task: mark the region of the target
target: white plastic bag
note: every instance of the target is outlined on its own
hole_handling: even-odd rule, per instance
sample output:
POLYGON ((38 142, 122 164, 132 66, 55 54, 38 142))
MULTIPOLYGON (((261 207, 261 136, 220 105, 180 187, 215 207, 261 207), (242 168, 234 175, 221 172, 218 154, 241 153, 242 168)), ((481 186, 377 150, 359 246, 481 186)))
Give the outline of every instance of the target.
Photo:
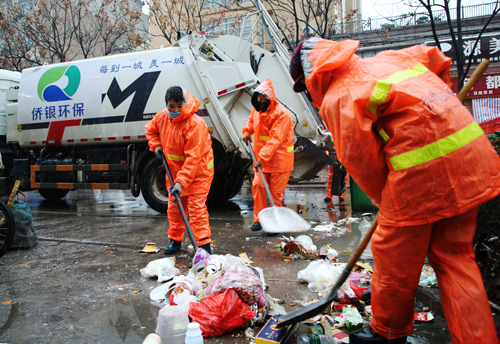
POLYGON ((180 274, 180 272, 175 266, 175 257, 173 258, 165 258, 154 260, 148 263, 146 267, 139 270, 143 276, 148 278, 158 276, 158 282, 162 282, 167 281, 180 274))
MULTIPOLYGON (((358 228, 363 236, 364 237, 368 231, 371 225, 372 224, 365 219, 364 218, 360 224, 359 224, 358 228)), ((371 249, 371 240, 370 240, 367 246, 362 254, 360 258, 363 259, 373 259, 373 255, 371 249)))
POLYGON ((298 272, 297 277, 300 282, 305 282, 309 283, 308 287, 311 291, 315 291, 323 295, 327 295, 340 276, 344 268, 345 264, 332 265, 329 261, 322 260, 311 261, 307 268, 298 272))
POLYGON ((294 241, 295 241, 301 245, 304 249, 304 250, 309 251, 315 252, 317 249, 317 248, 313 243, 312 239, 307 235, 301 235, 294 239, 294 241))
POLYGON ((193 302, 197 302, 197 297, 191 294, 191 292, 187 289, 186 289, 180 294, 176 294, 173 299, 173 302, 178 306, 184 311, 188 312, 190 307, 190 303, 193 302))

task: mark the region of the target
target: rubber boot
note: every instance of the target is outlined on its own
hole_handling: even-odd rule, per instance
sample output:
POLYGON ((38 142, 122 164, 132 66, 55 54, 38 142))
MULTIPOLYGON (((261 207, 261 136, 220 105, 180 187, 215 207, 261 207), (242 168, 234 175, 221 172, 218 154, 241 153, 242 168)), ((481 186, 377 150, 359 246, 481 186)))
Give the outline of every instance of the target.
POLYGON ((260 231, 262 228, 261 224, 259 223, 261 222, 254 222, 254 223, 251 228, 252 231, 260 231))
POLYGON ((349 340, 351 344, 403 344, 407 343, 407 336, 395 339, 389 340, 376 333, 371 327, 372 326, 368 326, 364 328, 353 332, 349 336, 349 340))
POLYGON ((174 253, 180 250, 182 242, 171 239, 170 241, 170 245, 166 248, 164 249, 164 253, 167 254, 174 253))
POLYGON ((202 248, 210 254, 212 254, 211 247, 210 243, 206 244, 198 247, 201 248, 202 248))

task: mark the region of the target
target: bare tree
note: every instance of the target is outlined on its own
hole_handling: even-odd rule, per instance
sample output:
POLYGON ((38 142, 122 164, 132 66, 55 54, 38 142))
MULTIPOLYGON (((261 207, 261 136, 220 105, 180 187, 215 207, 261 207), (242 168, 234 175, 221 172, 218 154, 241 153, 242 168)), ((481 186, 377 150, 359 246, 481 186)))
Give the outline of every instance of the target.
POLYGON ((332 38, 335 34, 335 28, 339 21, 344 21, 352 16, 357 11, 352 11, 348 13, 342 13, 341 0, 289 0, 285 1, 279 0, 270 0, 265 3, 272 9, 273 18, 283 35, 290 50, 293 50, 295 46, 302 38, 312 36, 327 38, 332 38))
POLYGON ((137 26, 141 19, 141 11, 132 9, 131 1, 96 0, 35 0, 31 2, 15 2, 7 1, 0 3, 0 62, 2 68, 21 70, 26 67, 45 63, 64 62, 78 58, 105 55, 132 49, 144 43, 138 31, 137 26))
MULTIPOLYGON (((441 49, 440 40, 438 34, 436 18, 435 14, 437 9, 441 11, 444 10, 447 29, 451 38, 453 47, 456 55, 456 66, 458 74, 458 91, 462 88, 465 82, 465 79, 470 69, 472 63, 472 59, 470 59, 466 66, 466 62, 465 49, 468 48, 464 45, 463 38, 462 5, 461 0, 445 0, 441 3, 437 3, 433 0, 418 0, 418 4, 422 5, 428 13, 434 40, 437 46, 441 49), (455 13, 451 12, 455 8, 455 13)), ((492 20, 500 11, 500 2, 497 0, 494 8, 489 18, 482 28, 475 41, 472 51, 475 50, 482 35, 492 20)), ((416 3, 409 2, 411 6, 415 6, 416 3)))
POLYGON ((180 37, 182 33, 188 34, 200 31, 206 31, 219 34, 228 33, 218 27, 229 18, 238 18, 229 24, 236 32, 239 27, 239 20, 242 14, 229 15, 228 12, 239 12, 247 10, 243 7, 239 6, 237 0, 145 0, 150 12, 150 22, 158 31, 151 30, 150 34, 154 37, 163 37, 170 44, 176 42, 180 37))

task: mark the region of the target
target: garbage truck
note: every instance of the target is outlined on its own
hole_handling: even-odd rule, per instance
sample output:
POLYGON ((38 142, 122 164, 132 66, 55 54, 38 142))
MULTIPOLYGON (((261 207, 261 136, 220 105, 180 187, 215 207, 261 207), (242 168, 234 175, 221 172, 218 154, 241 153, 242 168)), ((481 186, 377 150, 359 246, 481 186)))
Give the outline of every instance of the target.
POLYGON ((334 163, 329 151, 333 151, 332 139, 315 109, 303 94, 294 93, 286 59, 279 51, 270 52, 237 36, 194 34, 185 36, 171 47, 68 62, 25 69, 20 73, 0 71, 0 193, 7 196, 15 180, 21 180, 21 190, 38 190, 41 196, 49 200, 61 199, 71 190, 88 189, 116 189, 129 190, 137 198, 141 193, 149 206, 159 212, 166 212, 168 200, 164 169, 159 159, 150 151, 145 134, 145 124, 160 110, 165 107, 164 95, 168 87, 178 85, 188 90, 202 103, 198 113, 205 121, 212 138, 215 174, 209 197, 210 202, 224 201, 234 197, 240 190, 245 177, 251 172, 252 165, 250 155, 241 140, 241 131, 252 109, 251 94, 260 82, 269 77, 274 84, 278 101, 291 113, 294 124, 294 145, 295 165, 290 179, 291 183, 314 178, 325 165, 334 163))

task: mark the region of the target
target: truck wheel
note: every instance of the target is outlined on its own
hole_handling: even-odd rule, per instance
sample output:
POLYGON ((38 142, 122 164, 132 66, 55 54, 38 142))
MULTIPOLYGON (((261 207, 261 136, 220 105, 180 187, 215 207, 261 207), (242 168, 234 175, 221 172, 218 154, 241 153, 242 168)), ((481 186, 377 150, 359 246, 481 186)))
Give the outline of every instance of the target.
POLYGON ((67 195, 70 190, 68 189, 38 189, 39 194, 44 198, 47 200, 52 201, 58 200, 62 198, 67 195))
POLYGON ((147 204, 153 209, 162 213, 166 213, 168 206, 168 194, 166 186, 166 172, 160 160, 156 157, 149 161, 141 174, 141 180, 140 185, 142 194, 147 204))

